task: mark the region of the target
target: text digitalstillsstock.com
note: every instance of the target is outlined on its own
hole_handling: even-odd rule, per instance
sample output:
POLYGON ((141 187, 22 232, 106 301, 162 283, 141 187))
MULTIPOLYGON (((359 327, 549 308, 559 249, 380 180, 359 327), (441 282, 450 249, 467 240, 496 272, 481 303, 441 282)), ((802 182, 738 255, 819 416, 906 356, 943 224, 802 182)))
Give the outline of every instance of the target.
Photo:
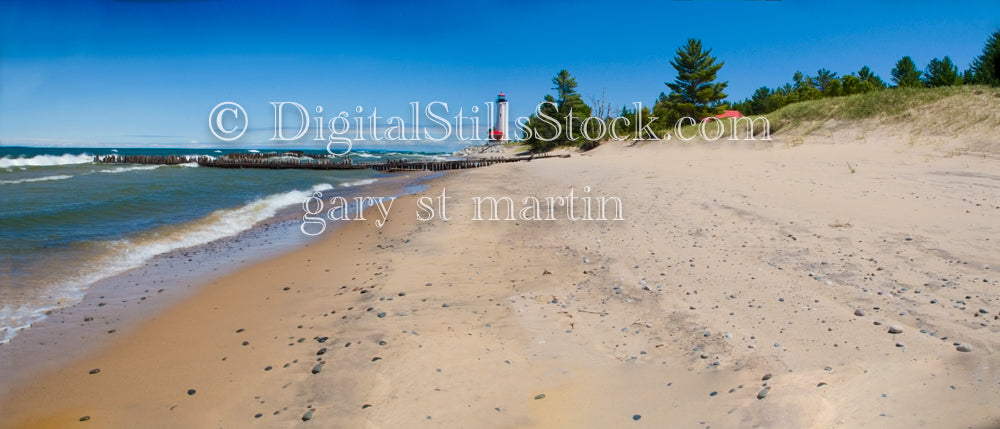
MULTIPOLYGON (((585 185, 580 196, 572 186, 565 196, 526 196, 518 199, 507 196, 478 196, 470 198, 472 221, 619 221, 624 220, 622 200, 617 197, 590 196, 591 188, 585 185)), ((335 195, 324 201, 323 193, 317 191, 304 200, 302 206, 304 213, 300 229, 302 233, 313 236, 322 234, 326 229, 328 221, 366 221, 365 208, 376 208, 375 213, 370 213, 376 227, 381 228, 388 220, 393 204, 398 197, 385 197, 361 196, 350 198, 335 195)), ((448 211, 450 198, 445 187, 437 197, 423 196, 418 198, 415 216, 420 221, 428 221, 436 218, 445 221, 453 219, 448 211)))
MULTIPOLYGON (((468 113, 461 107, 453 116, 447 103, 435 101, 422 106, 419 102, 409 102, 411 113, 409 121, 399 116, 380 117, 375 107, 368 111, 360 105, 355 107, 353 115, 344 110, 327 119, 323 106, 315 106, 315 115, 297 101, 269 102, 273 110, 273 136, 268 140, 278 142, 300 142, 305 139, 325 143, 326 151, 333 155, 347 155, 357 142, 386 141, 413 142, 419 141, 438 142, 454 139, 460 142, 478 142, 490 139, 482 130, 506 129, 506 124, 495 124, 496 105, 491 102, 485 103, 485 109, 473 106, 468 113), (482 127, 479 115, 482 110, 486 112, 486 127, 482 127)), ((720 118, 708 117, 699 121, 691 117, 680 118, 673 126, 674 133, 658 135, 651 127, 656 116, 643 116, 642 102, 634 102, 636 117, 632 119, 626 117, 602 118, 595 117, 579 118, 571 112, 561 120, 547 115, 543 107, 547 105, 559 111, 554 102, 543 102, 536 106, 533 114, 553 132, 552 136, 532 134, 532 128, 527 126, 530 118, 521 116, 513 121, 513 133, 503 133, 502 142, 535 138, 544 141, 553 141, 563 135, 563 129, 571 141, 583 139, 592 141, 615 140, 670 140, 674 137, 687 142, 698 136, 707 141, 723 140, 727 128, 732 132, 726 140, 755 140, 755 127, 759 121, 761 127, 761 140, 770 140, 770 123, 766 117, 747 117, 731 118, 727 127, 708 127, 713 122, 722 122, 720 118), (746 137, 739 138, 741 127, 746 137), (691 125, 696 129, 685 129, 691 125)), ((208 122, 211 133, 221 141, 233 141, 242 137, 249 127, 249 118, 244 108, 238 103, 228 101, 217 104, 209 114, 208 122)))

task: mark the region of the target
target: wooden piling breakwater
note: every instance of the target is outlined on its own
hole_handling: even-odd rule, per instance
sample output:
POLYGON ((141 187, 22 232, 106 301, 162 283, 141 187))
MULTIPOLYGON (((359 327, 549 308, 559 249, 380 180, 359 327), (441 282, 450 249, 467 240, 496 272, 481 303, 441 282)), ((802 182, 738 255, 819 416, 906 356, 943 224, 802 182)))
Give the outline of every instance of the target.
POLYGON ((557 157, 569 158, 569 155, 536 155, 494 158, 469 158, 445 160, 421 160, 393 159, 382 161, 355 163, 348 158, 336 158, 328 156, 286 152, 282 154, 272 153, 247 153, 227 154, 217 158, 204 156, 198 157, 174 155, 118 155, 96 156, 93 162, 112 164, 140 164, 175 165, 196 162, 199 166, 219 168, 295 169, 334 170, 367 169, 386 172, 415 171, 440 171, 483 167, 496 164, 557 157))
POLYGON ((167 156, 157 155, 108 155, 104 156, 95 156, 94 163, 123 164, 144 164, 167 165, 174 165, 197 162, 198 158, 193 157, 172 155, 167 156))

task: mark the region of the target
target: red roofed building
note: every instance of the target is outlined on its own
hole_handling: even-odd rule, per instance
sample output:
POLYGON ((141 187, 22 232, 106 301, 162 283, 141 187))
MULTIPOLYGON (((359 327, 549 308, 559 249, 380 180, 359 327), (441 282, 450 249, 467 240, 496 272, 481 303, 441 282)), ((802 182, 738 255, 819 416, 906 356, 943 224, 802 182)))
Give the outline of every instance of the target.
MULTIPOLYGON (((734 110, 726 110, 721 114, 713 117, 718 119, 733 118, 741 118, 745 116, 738 111, 734 110)), ((707 121, 710 117, 706 117, 701 121, 707 121)))

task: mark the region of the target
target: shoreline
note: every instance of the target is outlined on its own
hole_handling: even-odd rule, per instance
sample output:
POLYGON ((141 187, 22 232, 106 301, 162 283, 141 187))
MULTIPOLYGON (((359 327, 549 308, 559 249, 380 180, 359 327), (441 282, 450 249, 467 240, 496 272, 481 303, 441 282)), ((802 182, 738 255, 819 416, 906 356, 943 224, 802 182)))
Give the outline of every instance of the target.
MULTIPOLYGON (((292 206, 281 210, 272 217, 239 234, 192 247, 176 249, 154 257, 141 266, 106 277, 88 285, 81 300, 73 304, 49 310, 45 318, 18 332, 13 339, 0 345, 0 401, 4 400, 10 388, 31 375, 53 370, 102 348, 115 340, 115 334, 127 333, 137 325, 182 302, 210 282, 251 266, 303 248, 325 236, 312 237, 296 234, 300 223, 300 208, 292 206), (36 357, 40 355, 47 357, 41 360, 36 357)), ((380 192, 386 195, 404 195, 433 175, 411 173, 378 178, 377 182, 355 187, 330 189, 347 196, 380 192)), ((331 222, 329 231, 340 228, 342 222, 331 222)))
POLYGON ((214 281, 90 355, 25 381, 0 408, 6 426, 65 427, 84 417, 97 426, 239 426, 454 427, 474 423, 487 427, 619 426, 902 427, 984 426, 997 424, 998 374, 991 364, 1000 345, 1000 294, 990 261, 1000 260, 996 239, 1000 196, 992 184, 995 159, 935 155, 927 148, 910 148, 897 142, 757 148, 735 146, 605 145, 579 156, 463 171, 430 181, 427 190, 398 199, 384 228, 373 227, 374 218, 350 223, 310 246, 238 270, 214 281), (585 185, 623 200, 624 221, 582 222, 473 221, 471 197, 489 195, 557 195, 585 185), (447 188, 451 220, 417 221, 414 215, 419 197, 437 197, 447 188))

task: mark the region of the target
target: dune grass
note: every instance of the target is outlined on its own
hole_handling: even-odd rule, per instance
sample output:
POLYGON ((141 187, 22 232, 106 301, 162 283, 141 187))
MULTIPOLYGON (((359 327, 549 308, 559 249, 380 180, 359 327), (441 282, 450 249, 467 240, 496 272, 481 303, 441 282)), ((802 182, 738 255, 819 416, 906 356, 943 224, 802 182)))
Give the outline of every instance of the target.
MULTIPOLYGON (((771 122, 772 132, 783 129, 798 127, 811 122, 822 122, 833 120, 890 119, 918 108, 952 97, 972 98, 986 96, 1000 97, 1000 89, 982 86, 955 86, 934 88, 896 88, 842 97, 837 97, 793 103, 767 115, 771 122)), ((956 117, 965 117, 975 113, 973 103, 949 103, 949 108, 955 110, 949 113, 956 117)))

